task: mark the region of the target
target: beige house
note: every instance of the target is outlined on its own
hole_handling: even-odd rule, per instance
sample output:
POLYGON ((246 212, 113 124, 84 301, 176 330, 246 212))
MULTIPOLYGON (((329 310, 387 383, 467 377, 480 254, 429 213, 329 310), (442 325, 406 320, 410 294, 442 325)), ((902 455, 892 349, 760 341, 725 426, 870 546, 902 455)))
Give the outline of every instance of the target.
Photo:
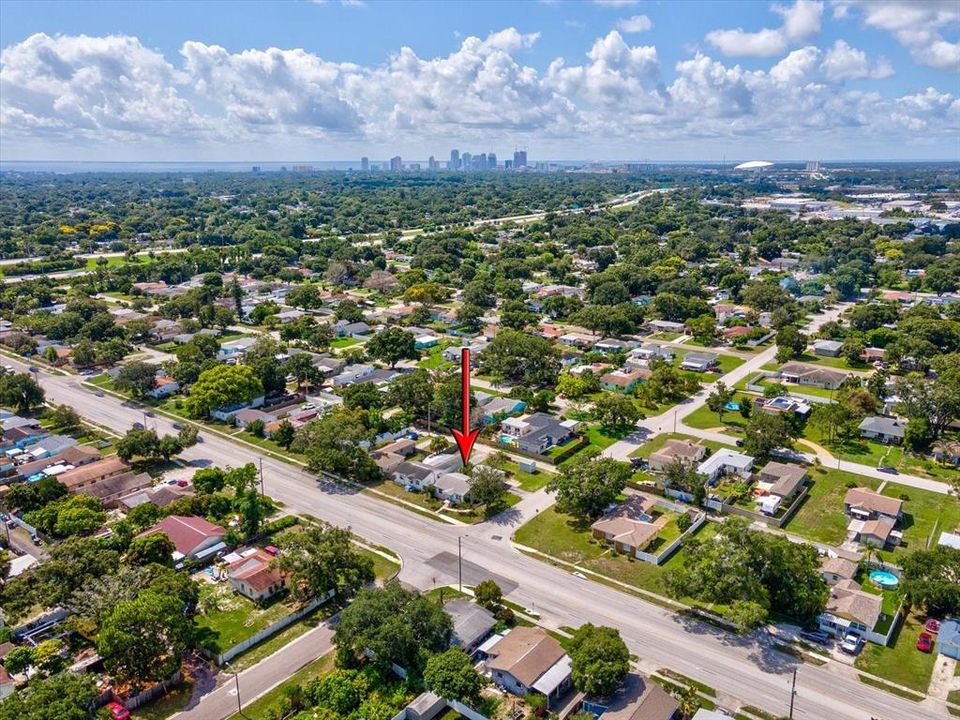
POLYGON ((228 566, 227 577, 232 587, 239 593, 252 600, 260 602, 265 601, 286 587, 287 579, 286 575, 272 565, 274 556, 262 549, 256 549, 251 552, 241 553, 240 559, 235 561, 228 566))
POLYGON ((649 459, 649 470, 660 472, 664 471, 677 460, 686 466, 690 466, 701 461, 705 457, 707 450, 705 446, 686 440, 668 439, 662 448, 652 454, 649 459))

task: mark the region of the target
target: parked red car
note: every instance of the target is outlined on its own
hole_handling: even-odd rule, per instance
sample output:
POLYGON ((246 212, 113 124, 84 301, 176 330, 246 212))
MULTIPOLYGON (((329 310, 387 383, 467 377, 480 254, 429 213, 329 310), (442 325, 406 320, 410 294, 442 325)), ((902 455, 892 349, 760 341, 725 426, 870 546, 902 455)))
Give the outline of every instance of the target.
POLYGON ((928 618, 924 625, 924 629, 928 632, 932 634, 936 634, 939 632, 941 624, 940 621, 933 618, 928 618))
POLYGON ((919 635, 916 647, 919 651, 927 653, 931 652, 933 648, 933 637, 930 633, 924 632, 919 635))
POLYGON ((121 704, 117 702, 109 702, 106 707, 110 711, 112 720, 130 720, 131 716, 130 712, 121 704))

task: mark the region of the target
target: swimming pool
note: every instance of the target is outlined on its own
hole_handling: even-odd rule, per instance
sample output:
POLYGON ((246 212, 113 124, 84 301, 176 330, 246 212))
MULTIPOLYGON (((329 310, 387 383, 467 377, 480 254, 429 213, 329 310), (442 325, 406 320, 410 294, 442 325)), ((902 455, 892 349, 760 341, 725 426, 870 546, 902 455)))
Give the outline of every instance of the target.
POLYGON ((740 403, 731 401, 726 403, 724 407, 725 410, 731 411, 735 412, 740 410, 740 403))
POLYGON ((890 572, 882 570, 875 570, 869 573, 869 580, 876 585, 884 589, 891 589, 896 587, 899 583, 899 579, 897 576, 890 572))

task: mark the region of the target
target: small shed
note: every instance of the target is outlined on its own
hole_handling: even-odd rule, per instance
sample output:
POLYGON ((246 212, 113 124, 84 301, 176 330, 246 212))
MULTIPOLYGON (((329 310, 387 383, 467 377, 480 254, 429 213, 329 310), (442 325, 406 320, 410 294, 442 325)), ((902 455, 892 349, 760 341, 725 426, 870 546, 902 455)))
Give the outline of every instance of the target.
POLYGON ((523 471, 531 474, 536 473, 538 469, 535 461, 528 459, 518 459, 517 462, 519 469, 523 471))
POLYGON ((939 654, 958 660, 960 660, 960 619, 952 618, 944 621, 941 625, 940 631, 937 638, 937 645, 939 654))

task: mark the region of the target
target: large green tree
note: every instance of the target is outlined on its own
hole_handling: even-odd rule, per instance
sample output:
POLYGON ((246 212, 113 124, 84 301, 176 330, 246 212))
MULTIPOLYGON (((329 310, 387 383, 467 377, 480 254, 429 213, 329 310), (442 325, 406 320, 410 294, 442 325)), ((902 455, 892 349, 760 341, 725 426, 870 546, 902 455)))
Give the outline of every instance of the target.
POLYGON ((607 697, 616 690, 630 669, 630 654, 618 631, 614 628, 585 624, 576 631, 568 646, 568 651, 572 661, 572 680, 576 689, 589 695, 600 697, 607 697))
POLYGON ((136 397, 140 397, 153 390, 156 385, 157 366, 146 362, 134 360, 123 365, 118 372, 113 381, 114 387, 122 392, 127 392, 136 397))
POLYGON ((561 511, 585 520, 592 519, 600 516, 606 507, 613 503, 624 489, 631 474, 630 464, 605 457, 594 457, 585 461, 567 465, 547 484, 547 489, 557 493, 557 508, 561 511))
POLYGON ((202 418, 208 416, 213 410, 249 402, 265 393, 263 385, 248 365, 225 365, 216 366, 201 373, 197 381, 191 388, 190 394, 185 402, 186 409, 194 417, 202 418))
MULTIPOLYGON (((960 614, 960 550, 943 546, 938 546, 930 550, 918 550, 904 557, 901 563, 903 572, 902 578, 904 592, 913 606, 938 617, 960 614)), ((943 502, 957 502, 953 498, 943 502)))
POLYGON ((393 326, 376 333, 367 343, 365 347, 367 353, 370 357, 384 361, 393 367, 402 359, 416 359, 418 354, 415 348, 415 339, 413 334, 398 327, 393 326))
POLYGON ((119 679, 137 685, 165 679, 180 667, 184 652, 193 638, 193 625, 184 613, 183 602, 178 596, 159 593, 149 589, 141 592, 134 599, 121 601, 105 619, 97 640, 97 650, 104 659, 105 667, 119 679))
POLYGON ((506 328, 502 328, 486 348, 481 357, 482 363, 486 370, 495 377, 504 382, 520 383, 530 387, 539 387, 551 385, 556 381, 560 368, 560 362, 557 349, 547 340, 538 336, 506 328))
POLYGON ((439 605, 413 591, 408 591, 394 581, 381 588, 362 589, 354 600, 342 613, 333 638, 337 651, 338 664, 349 667, 358 664, 369 652, 372 665, 384 672, 389 672, 392 663, 402 667, 414 678, 420 678, 429 655, 447 650, 452 634, 452 621, 439 605))
POLYGON ((99 693, 94 676, 87 673, 65 672, 46 678, 35 678, 27 687, 0 701, 0 720, 91 720, 91 708, 99 693))
POLYGON ((423 674, 425 686, 444 699, 461 701, 470 706, 477 706, 480 700, 480 692, 485 684, 485 680, 477 671, 471 658, 461 648, 453 648, 432 656, 427 660, 423 674))
POLYGON ((299 597, 309 597, 321 595, 332 590, 337 596, 355 591, 374 580, 373 562, 354 545, 349 531, 326 524, 321 524, 299 531, 285 533, 278 542, 283 550, 277 560, 277 566, 290 576, 292 592, 299 597))
POLYGON ((14 407, 18 413, 27 413, 44 402, 45 392, 41 386, 27 373, 17 373, 0 375, 0 403, 14 407))

